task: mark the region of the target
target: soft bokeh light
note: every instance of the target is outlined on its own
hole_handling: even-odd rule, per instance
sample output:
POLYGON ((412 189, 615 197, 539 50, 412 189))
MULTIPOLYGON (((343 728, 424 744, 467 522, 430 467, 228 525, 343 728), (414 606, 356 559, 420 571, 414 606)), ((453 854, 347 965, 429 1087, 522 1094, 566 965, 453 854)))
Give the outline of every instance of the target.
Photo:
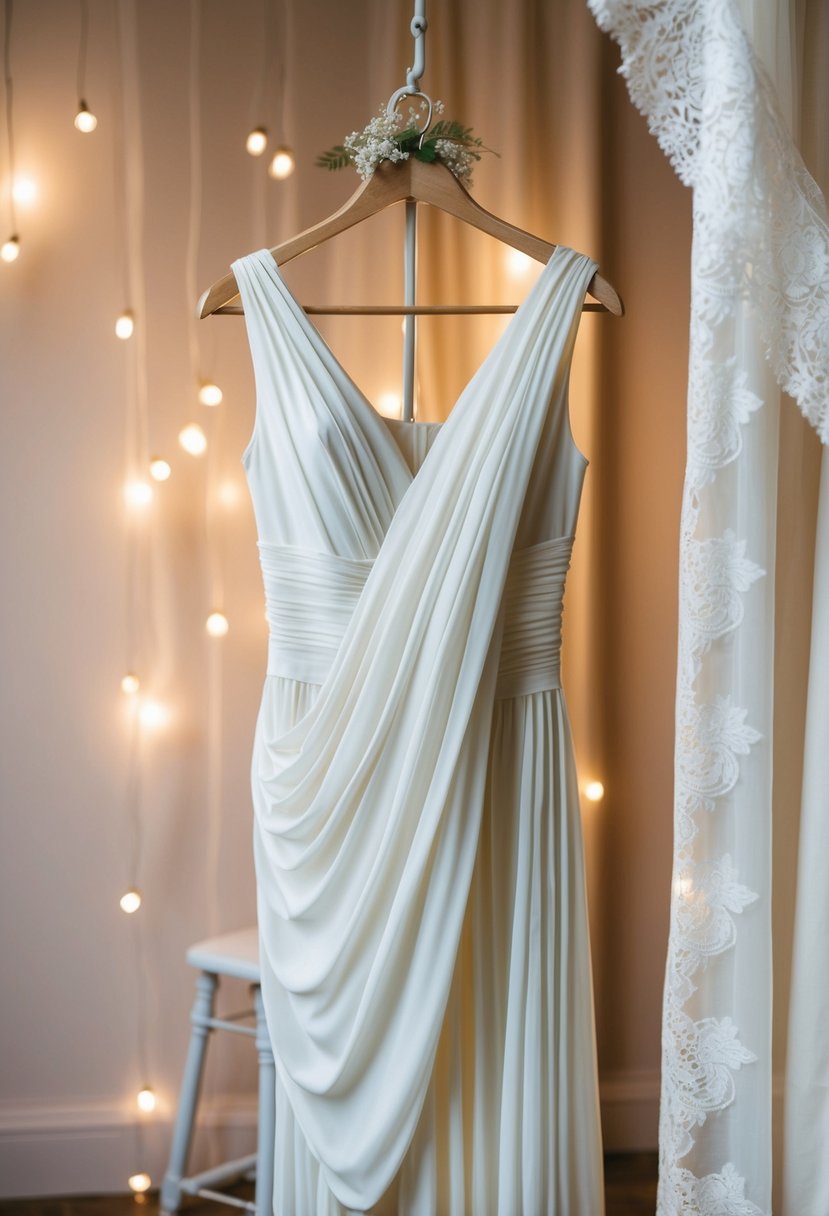
POLYGON ((214 611, 208 617, 206 623, 207 632, 213 637, 221 637, 227 634, 229 629, 229 623, 226 617, 222 612, 214 611))
POLYGON ((199 388, 198 398, 200 403, 206 406, 212 407, 217 406, 222 402, 223 396, 222 390, 215 383, 205 383, 199 388))
POLYGON ((515 248, 509 248, 504 255, 507 270, 513 278, 523 278, 529 275, 534 268, 540 269, 540 263, 525 253, 515 248))
POLYGON ((136 889, 131 889, 120 898, 119 903, 122 910, 128 914, 133 914, 141 907, 142 899, 140 892, 136 889))
POLYGON ((137 1104, 140 1110, 149 1113, 154 1111, 157 1106, 157 1101, 155 1093, 150 1087, 146 1086, 139 1091, 136 1098, 137 1104))
POLYGON ((150 461, 149 470, 150 474, 153 479, 160 482, 166 481, 171 476, 172 468, 168 461, 160 457, 155 457, 150 461))
POLYGON ((96 116, 90 112, 85 102, 82 100, 79 104, 79 108, 74 120, 74 124, 77 130, 83 133, 91 133, 96 129, 98 120, 96 116))
POLYGON ((19 255, 20 249, 20 241, 18 236, 12 235, 0 248, 0 257, 5 262, 9 263, 15 261, 19 255))
POLYGON ((128 1185, 132 1191, 139 1194, 143 1194, 151 1188, 152 1182, 149 1174, 142 1172, 132 1175, 128 1180, 128 1185))
POLYGON ((15 203, 24 207, 31 206, 37 201, 38 193, 38 188, 36 183, 33 179, 26 177, 20 177, 15 179, 12 191, 12 195, 15 203))
POLYGON ((161 729, 169 723, 170 713, 166 706, 151 698, 147 698, 141 701, 139 709, 139 720, 144 728, 151 730, 161 729))
POLYGON ((246 139, 246 149, 249 154, 256 157, 261 156, 267 146, 268 138, 266 128, 259 127, 252 130, 248 135, 246 139))
POLYGON ((401 400, 399 395, 391 390, 380 394, 377 403, 379 412, 386 417, 393 418, 400 418, 401 414, 401 400))
POLYGON ((198 424, 192 423, 184 427, 179 433, 178 440, 181 447, 189 454, 195 456, 203 455, 207 448, 207 439, 204 431, 198 424))
POLYGON ((124 693, 131 696, 136 694, 139 690, 140 686, 140 680, 136 674, 129 672, 124 675, 121 680, 121 688, 124 693))
POLYGON ((584 792, 587 799, 592 802, 598 802, 602 800, 604 796, 604 785, 599 781, 591 781, 586 786, 584 792))
POLYGON ((688 875, 679 875, 674 882, 674 891, 677 896, 681 898, 687 898, 693 891, 693 881, 688 875))
POLYGON ((115 332, 117 337, 122 340, 126 340, 130 338, 134 331, 134 319, 131 310, 125 310, 117 319, 115 325, 115 332))
POLYGON ((131 508, 139 509, 148 506, 152 501, 154 492, 149 482, 139 479, 134 479, 126 483, 124 487, 124 495, 127 505, 131 508))
POLYGON ((227 508, 233 508, 237 506, 243 498, 242 489, 238 482, 228 479, 220 484, 217 491, 217 498, 222 505, 227 508))
POLYGON ((268 172, 271 177, 279 180, 283 180, 292 174, 295 168, 295 157, 293 151, 285 146, 278 147, 268 167, 268 172))

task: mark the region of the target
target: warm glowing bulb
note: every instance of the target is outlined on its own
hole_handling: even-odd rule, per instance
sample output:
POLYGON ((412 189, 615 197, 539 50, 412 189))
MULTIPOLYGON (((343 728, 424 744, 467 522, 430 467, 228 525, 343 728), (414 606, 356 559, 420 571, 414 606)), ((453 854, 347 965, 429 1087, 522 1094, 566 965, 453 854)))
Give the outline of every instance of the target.
POLYGON ((144 508, 153 500, 153 490, 149 482, 142 480, 134 480, 127 483, 124 488, 124 495, 128 506, 132 508, 144 508))
POLYGON ((222 402, 223 396, 222 390, 215 384, 211 383, 205 383, 199 388, 198 398, 201 404, 208 406, 217 406, 222 402))
POLYGON ((693 883, 691 878, 684 875, 679 875, 674 882, 674 891, 678 898, 686 898, 693 892, 693 883))
POLYGON ((143 1111, 147 1112, 151 1112, 155 1110, 157 1105, 157 1101, 155 1093, 150 1087, 144 1087, 139 1092, 136 1099, 138 1107, 143 1111))
POLYGON ((19 237, 13 234, 0 248, 0 257, 4 261, 8 263, 15 261, 19 255, 20 249, 19 237))
POLYGON ((146 699, 140 704, 139 717, 142 726, 150 730, 159 729, 167 724, 169 717, 168 710, 158 702, 151 699, 146 699))
POLYGON ((136 694, 139 690, 140 686, 140 682, 138 676, 131 672, 124 675, 121 680, 121 688, 124 693, 131 696, 136 694))
POLYGON ((184 427, 179 434, 178 439, 179 443, 183 449, 191 455, 196 456, 203 454, 207 447, 207 439, 203 430, 199 425, 194 423, 184 427))
POLYGON ((75 117, 74 122, 76 129, 82 133, 91 133, 97 126, 97 119, 95 115, 90 112, 84 100, 79 101, 79 110, 75 117))
POLYGON ((155 480, 160 482, 165 481, 171 476, 172 469, 168 461, 160 457, 156 457, 151 460, 149 467, 150 476, 155 480))
POLYGON ((385 416, 391 418, 399 418, 401 411, 401 403, 400 398, 395 392, 383 392, 378 398, 378 408, 380 413, 385 416))
POLYGON ((592 802, 598 802, 602 800, 604 796, 604 785, 599 781, 592 781, 587 784, 584 792, 587 799, 592 802))
POLYGON ((249 154, 256 157, 260 156, 264 151, 267 145, 268 136, 266 131, 263 127, 259 127, 252 130, 248 135, 246 141, 246 149, 249 154))
POLYGON ((119 902, 121 909, 128 914, 133 914, 138 910, 142 902, 142 898, 140 892, 135 889, 131 889, 121 897, 119 902))
POLYGON ((28 206, 33 204, 37 200, 38 189, 36 184, 32 179, 26 178, 19 178, 14 181, 12 192, 13 199, 16 203, 23 206, 28 206))
POLYGON ((126 340, 130 338, 134 331, 134 319, 131 311, 125 310, 117 319, 115 325, 115 331, 116 335, 119 339, 126 340))
POLYGON ((131 1176, 128 1180, 128 1184, 133 1192, 140 1194, 147 1192, 151 1188, 152 1184, 150 1176, 146 1173, 142 1172, 131 1176))
POLYGON ((207 632, 214 637, 221 637, 227 634, 229 627, 228 621, 224 614, 216 610, 208 616, 206 623, 207 632))
POLYGON ((271 177, 281 180, 287 178, 294 171, 295 165, 295 156, 291 149, 283 146, 277 149, 267 171, 271 177))

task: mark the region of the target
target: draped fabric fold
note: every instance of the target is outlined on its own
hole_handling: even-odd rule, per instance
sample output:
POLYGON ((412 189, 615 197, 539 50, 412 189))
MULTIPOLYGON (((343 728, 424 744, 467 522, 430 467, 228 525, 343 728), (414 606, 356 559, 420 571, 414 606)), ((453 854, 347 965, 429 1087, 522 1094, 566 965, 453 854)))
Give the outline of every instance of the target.
MULTIPOLYGON (((551 403, 565 401, 569 363, 585 290, 596 264, 559 246, 501 338, 461 395, 414 477, 386 427, 301 313, 266 250, 233 263, 245 310, 257 381, 257 423, 244 457, 254 498, 272 630, 271 673, 265 683, 253 755, 254 833, 265 1002, 280 1078, 298 1124, 333 1195, 349 1209, 371 1209, 393 1181, 420 1121, 453 980, 478 846, 505 614, 505 588, 521 513, 551 403), (275 672, 320 683, 313 704, 285 731, 272 711, 275 672), (340 561, 331 608, 321 623, 306 600, 310 566, 340 561), (321 481, 308 476, 308 444, 339 511, 321 509, 321 481), (316 633, 318 667, 305 672, 277 665, 306 662, 316 633), (279 537, 267 520, 281 517, 279 537)), ((568 476, 579 485, 584 463, 567 448, 568 476)), ((554 556, 561 587, 569 555, 569 540, 554 556)), ((558 686, 552 658, 542 686, 558 686)))

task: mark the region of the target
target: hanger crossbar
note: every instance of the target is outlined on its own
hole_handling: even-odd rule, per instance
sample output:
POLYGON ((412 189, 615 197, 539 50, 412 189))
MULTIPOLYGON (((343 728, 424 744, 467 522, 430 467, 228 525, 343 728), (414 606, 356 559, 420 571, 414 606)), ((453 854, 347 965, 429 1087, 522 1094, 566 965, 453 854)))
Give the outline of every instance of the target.
MULTIPOLYGON (((302 305, 306 315, 357 316, 397 316, 422 315, 429 316, 458 315, 505 315, 514 314, 519 306, 514 304, 452 305, 312 305, 302 305)), ((214 310, 213 315, 243 315, 243 308, 239 305, 227 305, 214 310)), ((582 312, 609 312, 608 308, 603 304, 585 301, 582 306, 582 312)))

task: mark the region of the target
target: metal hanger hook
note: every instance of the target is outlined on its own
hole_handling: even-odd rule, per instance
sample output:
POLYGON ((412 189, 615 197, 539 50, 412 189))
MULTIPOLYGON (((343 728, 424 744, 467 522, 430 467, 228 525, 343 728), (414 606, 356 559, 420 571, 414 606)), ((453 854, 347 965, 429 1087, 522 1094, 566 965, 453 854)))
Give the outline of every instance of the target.
POLYGON ((406 84, 393 93, 387 105, 387 113, 392 114, 403 96, 418 96, 424 98, 428 104, 426 123, 419 127, 421 139, 431 124, 433 109, 432 99, 420 89, 419 82, 425 71, 425 35, 428 25, 425 13, 425 0, 414 0, 414 15, 409 26, 415 43, 414 50, 414 64, 406 72, 406 84))
POLYGON ((425 0, 420 3, 416 0, 415 7, 415 14, 410 25, 410 30, 414 39, 415 45, 414 65, 407 70, 407 84, 416 88, 425 71, 425 35, 428 25, 425 15, 425 0))
POLYGON ((431 98, 420 89, 405 85, 400 88, 393 93, 387 105, 387 114, 393 113, 401 100, 405 97, 421 97, 427 102, 427 109, 425 121, 418 127, 422 138, 431 125, 433 113, 433 103, 431 98))

